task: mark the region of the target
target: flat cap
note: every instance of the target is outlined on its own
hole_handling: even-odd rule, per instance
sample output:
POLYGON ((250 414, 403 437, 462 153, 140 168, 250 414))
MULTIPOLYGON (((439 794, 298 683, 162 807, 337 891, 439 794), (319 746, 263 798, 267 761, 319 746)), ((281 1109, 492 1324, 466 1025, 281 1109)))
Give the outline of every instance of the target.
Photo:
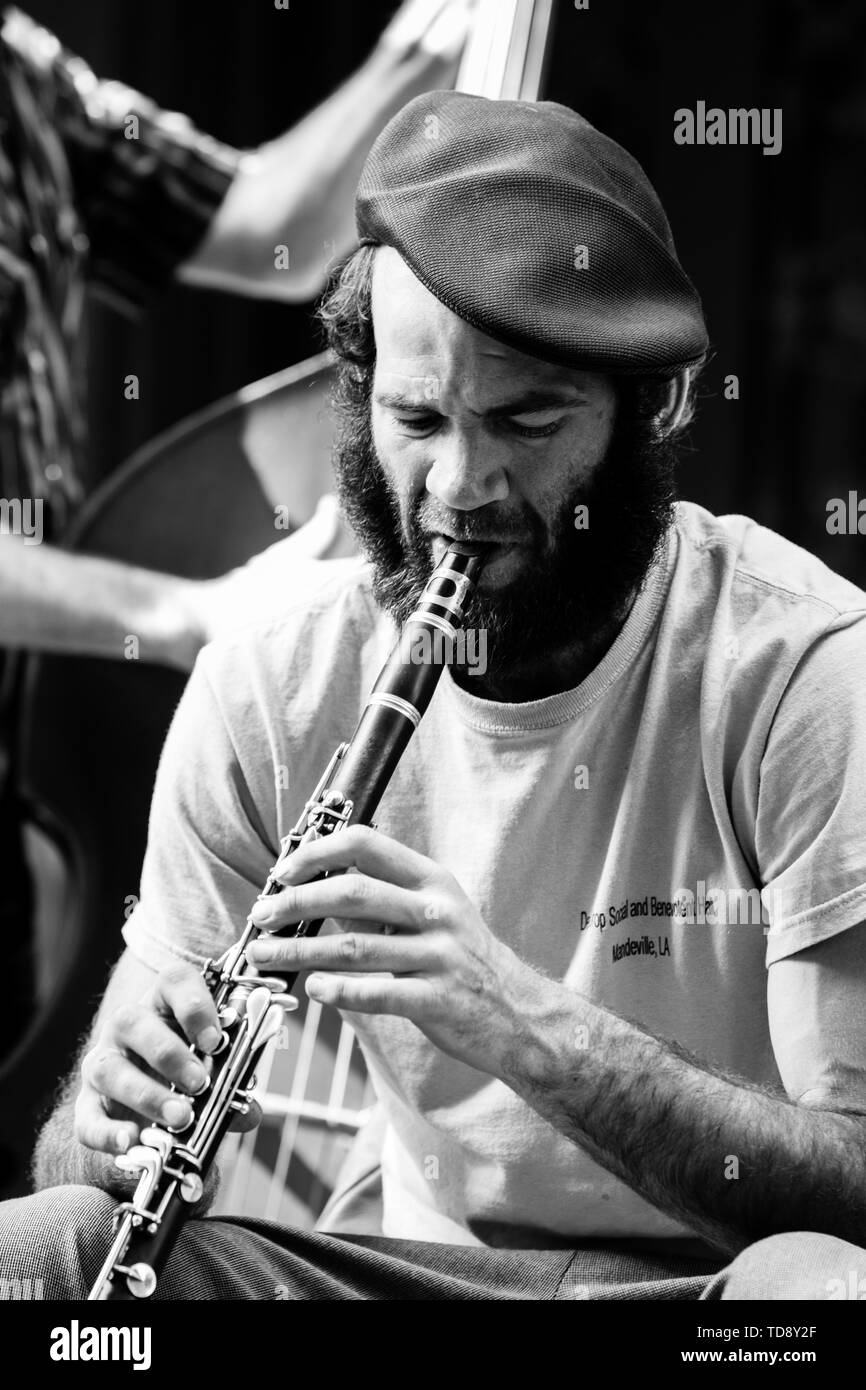
POLYGON ((393 246, 428 290, 455 314, 488 335, 535 357, 589 370, 669 375, 703 357, 708 339, 699 297, 679 263, 665 213, 641 166, 626 151, 569 108, 556 103, 495 100, 453 92, 432 92, 411 100, 385 127, 366 160, 356 198, 357 227, 362 243, 393 246))

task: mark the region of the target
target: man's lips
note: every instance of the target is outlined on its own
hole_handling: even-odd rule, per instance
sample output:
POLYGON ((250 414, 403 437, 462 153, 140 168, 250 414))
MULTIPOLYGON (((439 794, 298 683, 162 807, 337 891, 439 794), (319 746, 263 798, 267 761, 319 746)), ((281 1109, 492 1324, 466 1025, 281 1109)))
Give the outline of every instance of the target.
POLYGON ((529 544, 526 540, 518 538, 482 537, 474 536, 456 537, 440 532, 427 533, 427 540, 441 540, 448 544, 456 541, 488 547, 491 551, 504 549, 529 544))
POLYGON ((479 538, 474 536, 457 538, 441 533, 427 533, 426 538, 431 545, 435 562, 441 561, 442 557, 454 540, 461 540, 478 546, 482 553, 484 565, 479 582, 483 590, 513 581, 526 563, 527 542, 487 537, 479 538))

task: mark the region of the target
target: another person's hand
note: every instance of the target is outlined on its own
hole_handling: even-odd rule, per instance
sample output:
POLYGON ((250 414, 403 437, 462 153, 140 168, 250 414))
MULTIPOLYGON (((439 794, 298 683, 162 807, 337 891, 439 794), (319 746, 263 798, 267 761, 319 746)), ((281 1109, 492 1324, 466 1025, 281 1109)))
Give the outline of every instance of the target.
POLYGON ((188 647, 187 668, 191 668, 200 646, 252 623, 266 621, 278 615, 285 607, 310 595, 329 578, 328 561, 357 553, 357 544, 343 522, 335 495, 327 494, 321 498, 313 517, 296 531, 270 546, 246 564, 216 579, 187 583, 182 596, 188 647))
POLYGON ((460 58, 478 8, 478 0, 405 0, 380 37, 380 46, 402 53, 407 53, 417 50, 436 60, 456 63, 460 58))

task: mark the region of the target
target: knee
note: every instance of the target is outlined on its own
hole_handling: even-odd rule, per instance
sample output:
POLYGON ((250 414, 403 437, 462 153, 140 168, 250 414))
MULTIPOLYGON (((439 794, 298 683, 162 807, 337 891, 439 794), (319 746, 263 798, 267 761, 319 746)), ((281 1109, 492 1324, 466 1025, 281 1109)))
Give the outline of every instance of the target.
POLYGON ((107 1193, 89 1186, 63 1186, 46 1189, 29 1197, 14 1199, 0 1204, 0 1298, 73 1299, 86 1296, 107 1251, 112 1229, 112 1216, 116 1203, 107 1193))
POLYGON ((866 1297, 866 1250, 835 1237, 816 1232, 784 1232, 762 1239, 743 1250, 719 1276, 721 1289, 717 1296, 727 1300, 778 1300, 811 1301, 866 1297))

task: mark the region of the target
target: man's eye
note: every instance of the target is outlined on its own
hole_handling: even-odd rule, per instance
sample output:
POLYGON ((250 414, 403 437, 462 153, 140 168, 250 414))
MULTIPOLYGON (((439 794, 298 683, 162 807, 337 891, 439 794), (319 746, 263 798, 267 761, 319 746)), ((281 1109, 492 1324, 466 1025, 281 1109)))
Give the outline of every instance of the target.
POLYGON ((420 435, 430 433, 436 426, 440 417, 430 414, 425 415, 417 415, 406 417, 396 417, 396 421, 400 428, 410 433, 420 435))
POLYGON ((507 423, 513 432, 524 438, 543 438, 554 434, 561 428, 562 422, 561 418, 539 426, 530 426, 522 425, 516 420, 511 420, 507 423))
MULTIPOLYGON (((561 428, 562 420, 557 418, 542 425, 534 426, 525 425, 516 419, 503 419, 502 423, 507 430, 523 438, 532 439, 547 437, 554 434, 561 428)), ((429 413, 402 417, 395 417, 397 425, 406 432, 418 436, 424 436, 433 432, 441 423, 442 417, 433 413, 429 413)))

